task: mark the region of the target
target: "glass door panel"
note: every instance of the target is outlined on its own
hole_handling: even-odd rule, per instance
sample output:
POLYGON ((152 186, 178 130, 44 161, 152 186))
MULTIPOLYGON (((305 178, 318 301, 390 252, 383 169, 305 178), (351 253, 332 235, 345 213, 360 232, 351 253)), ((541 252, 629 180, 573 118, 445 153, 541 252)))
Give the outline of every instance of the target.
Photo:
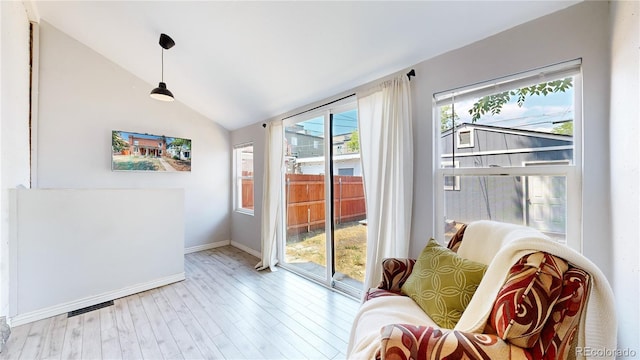
POLYGON ((366 213, 358 131, 357 109, 332 114, 332 155, 333 195, 333 225, 334 285, 350 292, 361 292, 364 278, 366 255, 366 213))
POLYGON ((286 213, 284 224, 283 266, 355 296, 359 296, 363 288, 366 254, 366 215, 361 161, 359 144, 357 111, 353 105, 340 108, 343 110, 328 109, 320 116, 291 120, 285 127, 284 143, 286 172, 284 178, 284 197, 286 213))
POLYGON ((285 182, 286 229, 285 260, 286 264, 307 275, 325 281, 327 272, 327 248, 325 212, 325 198, 326 194, 325 183, 325 117, 321 116, 285 126, 285 161, 286 165, 285 182))

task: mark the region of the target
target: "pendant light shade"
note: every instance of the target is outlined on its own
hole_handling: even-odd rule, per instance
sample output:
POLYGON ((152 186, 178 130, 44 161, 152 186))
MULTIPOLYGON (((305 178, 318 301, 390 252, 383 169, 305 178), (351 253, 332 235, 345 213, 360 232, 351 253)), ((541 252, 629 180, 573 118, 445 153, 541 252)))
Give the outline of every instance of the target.
POLYGON ((163 59, 164 51, 169 49, 175 45, 175 42, 169 36, 161 33, 159 43, 162 48, 161 59, 161 81, 157 88, 153 89, 150 94, 151 98, 158 100, 165 101, 174 101, 174 97, 171 91, 168 90, 163 78, 164 68, 163 59))
POLYGON ((174 101, 174 97, 171 91, 167 89, 166 85, 164 82, 160 82, 158 87, 152 90, 150 94, 151 97, 157 100, 166 101, 174 101))

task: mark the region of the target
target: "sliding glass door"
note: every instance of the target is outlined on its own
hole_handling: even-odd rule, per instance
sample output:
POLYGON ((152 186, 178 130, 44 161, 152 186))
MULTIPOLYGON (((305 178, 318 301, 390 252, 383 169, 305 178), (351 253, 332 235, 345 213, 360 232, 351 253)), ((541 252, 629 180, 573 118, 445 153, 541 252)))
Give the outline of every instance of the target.
POLYGON ((357 295, 362 288, 366 255, 366 215, 358 136, 357 111, 353 102, 300 115, 285 122, 284 143, 286 169, 284 177, 284 198, 286 213, 283 226, 284 242, 281 247, 282 251, 283 266, 327 285, 357 295))

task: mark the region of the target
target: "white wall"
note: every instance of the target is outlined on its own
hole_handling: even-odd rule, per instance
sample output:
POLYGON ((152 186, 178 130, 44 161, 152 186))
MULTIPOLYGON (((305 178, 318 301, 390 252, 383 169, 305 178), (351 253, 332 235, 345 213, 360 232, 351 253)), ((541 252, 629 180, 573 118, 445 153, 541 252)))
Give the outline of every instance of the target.
POLYGON ((611 6, 611 106, 610 116, 611 172, 612 231, 609 238, 613 247, 613 286, 619 318, 618 347, 633 349, 640 355, 640 332, 637 327, 640 322, 640 310, 637 302, 640 297, 640 221, 640 146, 638 140, 640 133, 640 25, 639 17, 640 3, 636 1, 612 1, 611 6))
POLYGON ((0 1, 0 26, 1 30, 0 51, 0 146, 1 150, 0 165, 0 316, 8 315, 8 277, 9 205, 8 189, 13 188, 19 185, 29 186, 29 130, 28 126, 29 118, 29 23, 25 9, 22 2, 14 1, 0 1))
MULTIPOLYGON (((247 248, 259 253, 261 251, 260 232, 260 228, 262 212, 262 185, 264 173, 264 144, 265 130, 261 123, 256 123, 231 133, 231 146, 252 142, 254 147, 254 215, 233 211, 231 215, 231 238, 235 245, 239 244, 241 248, 247 248)), ((229 172, 233 175, 231 167, 229 172)))
MULTIPOLYGON (((608 102, 609 74, 608 47, 608 3, 588 1, 535 20, 462 48, 452 51, 419 64, 414 67, 418 75, 413 88, 416 138, 415 173, 416 194, 414 198, 414 219, 433 219, 432 176, 433 123, 431 107, 431 100, 434 93, 443 91, 576 58, 583 58, 583 121, 584 125, 583 194, 583 253, 598 265, 611 280, 611 245, 606 239, 610 237, 609 170, 608 102)), ((432 224, 428 221, 414 221, 411 253, 418 254, 424 243, 433 232, 432 224)))
MULTIPOLYGON (((519 26, 464 47, 422 62, 413 66, 417 74, 412 80, 414 123, 414 205, 411 247, 411 254, 417 256, 430 236, 434 236, 434 228, 432 167, 433 141, 432 97, 434 93, 577 58, 583 58, 584 148, 584 167, 583 190, 584 195, 583 234, 583 253, 601 267, 606 275, 611 279, 612 253, 610 243, 605 240, 610 238, 609 168, 608 103, 609 74, 608 47, 608 2, 585 2, 519 26)), ((255 250, 260 247, 259 239, 244 237, 250 233, 259 233, 260 222, 243 219, 241 230, 236 224, 237 217, 233 217, 232 236, 235 241, 242 241, 255 250)), ((251 137, 255 130, 254 126, 232 131, 232 140, 251 137)), ((260 179, 256 173, 256 197, 262 194, 260 179)), ((263 147, 259 145, 253 148, 256 154, 263 154, 263 147)), ((310 105, 307 108, 326 102, 326 98, 310 105)), ((353 93, 355 89, 348 89, 344 94, 353 93)), ((280 119, 288 114, 284 114, 273 119, 280 119)), ((256 158, 256 167, 262 162, 256 158)), ((361 88, 367 88, 371 84, 365 84, 361 88)), ((305 109, 293 109, 291 113, 305 109)))
MULTIPOLYGON (((180 92, 172 89, 178 101, 167 103, 151 99, 148 92, 158 84, 149 84, 134 76, 84 45, 43 21, 40 28, 40 40, 39 115, 37 133, 37 168, 35 172, 38 188, 183 188, 185 192, 185 248, 230 240, 230 176, 231 148, 229 131, 180 103, 180 92), (192 171, 173 173, 111 172, 111 130, 119 130, 192 139, 192 171)), ((138 60, 159 68, 159 58, 138 60)), ((141 207, 139 211, 163 211, 141 207)), ((179 73, 179 69, 172 69, 173 73, 179 73)))
POLYGON ((14 326, 86 307, 184 279, 184 191, 180 189, 104 189, 96 190, 22 189, 13 191, 11 255, 12 271, 10 321, 14 326), (163 209, 151 212, 147 209, 163 209))

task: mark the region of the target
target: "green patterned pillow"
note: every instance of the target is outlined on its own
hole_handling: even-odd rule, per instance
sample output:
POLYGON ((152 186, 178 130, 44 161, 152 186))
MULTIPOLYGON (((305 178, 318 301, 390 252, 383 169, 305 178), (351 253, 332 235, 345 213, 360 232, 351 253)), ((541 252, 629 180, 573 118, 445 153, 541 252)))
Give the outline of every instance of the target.
POLYGON ((410 275, 401 288, 402 293, 412 298, 436 324, 445 329, 453 329, 457 323, 476 290, 486 270, 487 266, 483 264, 462 258, 452 251, 438 244, 434 239, 430 239, 428 243, 417 260, 410 275))

